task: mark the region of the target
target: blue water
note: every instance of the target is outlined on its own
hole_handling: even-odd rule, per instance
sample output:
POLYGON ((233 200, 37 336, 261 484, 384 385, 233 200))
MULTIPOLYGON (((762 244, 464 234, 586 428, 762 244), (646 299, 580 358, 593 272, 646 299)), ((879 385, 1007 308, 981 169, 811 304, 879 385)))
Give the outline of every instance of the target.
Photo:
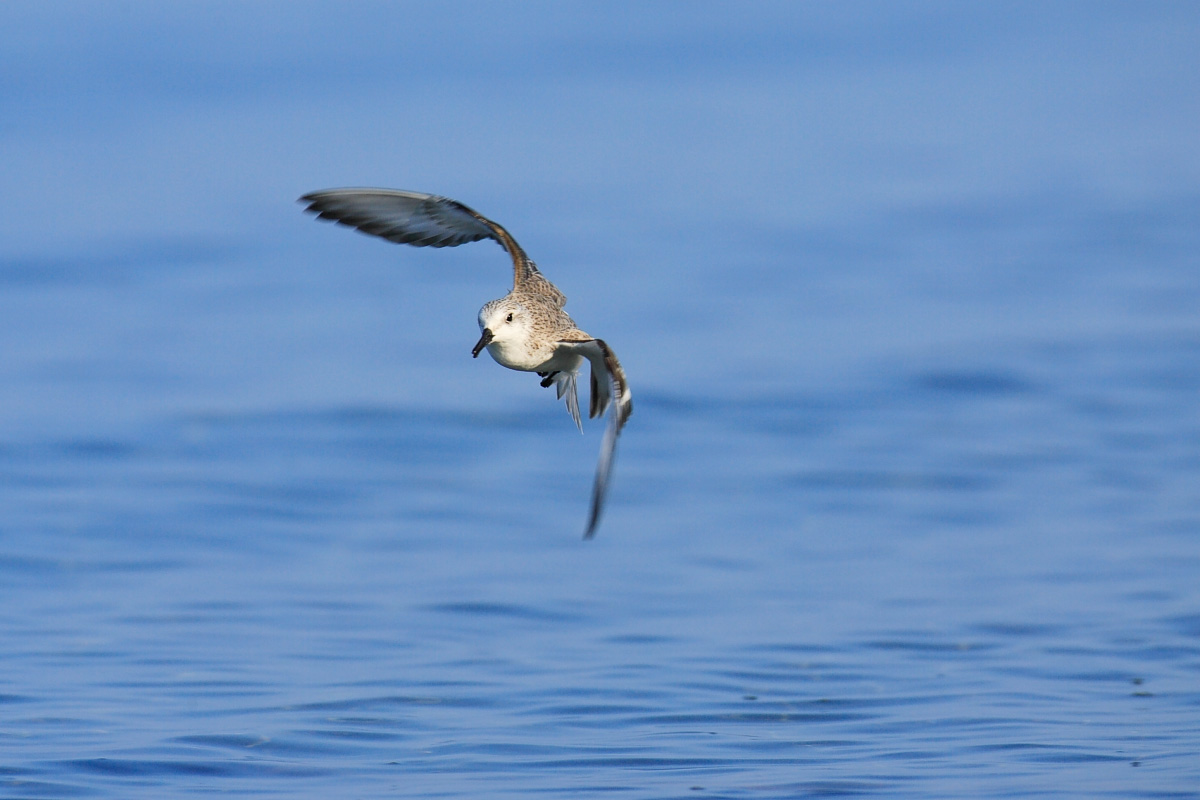
POLYGON ((0 660, 0 796, 7 798, 339 797, 360 798, 1200 797, 1200 52, 1200 11, 1188 3, 483 5, 10 3, 0 12, 0 660), (636 397, 598 537, 581 541, 601 427, 583 435, 536 380, 471 357, 477 307, 508 289, 506 256, 490 242, 440 251, 396 247, 307 219, 293 201, 306 190, 376 184, 448 194, 501 221, 570 297, 568 311, 621 355, 636 397))

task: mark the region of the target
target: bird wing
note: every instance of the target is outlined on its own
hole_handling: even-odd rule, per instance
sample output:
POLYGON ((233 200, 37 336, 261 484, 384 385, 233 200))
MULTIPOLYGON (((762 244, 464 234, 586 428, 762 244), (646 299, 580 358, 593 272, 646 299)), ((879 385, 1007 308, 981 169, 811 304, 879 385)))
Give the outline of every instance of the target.
POLYGON ((624 372, 611 348, 601 339, 589 339, 581 341, 561 341, 560 346, 567 348, 587 358, 591 366, 591 392, 589 416, 594 418, 604 413, 610 406, 612 410, 602 443, 593 487, 591 507, 584 538, 592 538, 598 525, 607 493, 615 458, 617 439, 632 412, 631 394, 624 372))
POLYGON ((423 247, 451 247, 488 238, 498 241, 512 258, 514 267, 514 286, 519 288, 534 276, 540 276, 536 267, 523 250, 504 228, 465 205, 449 198, 411 191, 367 188, 340 188, 309 193, 300 198, 300 202, 307 204, 305 210, 317 216, 393 242, 423 247))

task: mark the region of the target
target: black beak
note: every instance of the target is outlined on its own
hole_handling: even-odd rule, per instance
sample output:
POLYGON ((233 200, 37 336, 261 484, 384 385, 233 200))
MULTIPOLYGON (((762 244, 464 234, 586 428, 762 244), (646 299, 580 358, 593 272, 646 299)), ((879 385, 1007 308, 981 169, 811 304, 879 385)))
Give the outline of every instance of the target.
POLYGON ((493 341, 494 335, 492 331, 488 328, 484 328, 481 337, 472 350, 472 357, 477 358, 479 354, 487 345, 493 341))

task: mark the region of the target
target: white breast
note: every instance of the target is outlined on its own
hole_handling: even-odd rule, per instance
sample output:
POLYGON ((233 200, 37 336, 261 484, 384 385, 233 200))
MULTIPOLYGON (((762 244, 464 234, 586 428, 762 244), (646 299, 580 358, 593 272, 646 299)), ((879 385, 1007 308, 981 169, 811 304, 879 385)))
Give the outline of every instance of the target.
POLYGON ((525 343, 509 341, 494 341, 487 345, 486 349, 495 361, 503 366, 514 370, 525 371, 541 371, 542 364, 546 359, 545 354, 532 354, 525 343))

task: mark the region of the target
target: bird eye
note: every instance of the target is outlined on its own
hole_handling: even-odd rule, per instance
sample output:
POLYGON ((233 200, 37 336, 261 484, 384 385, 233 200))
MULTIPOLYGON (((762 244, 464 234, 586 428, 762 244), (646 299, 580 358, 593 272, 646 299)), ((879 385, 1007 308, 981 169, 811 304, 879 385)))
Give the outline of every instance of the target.
POLYGON ((509 313, 506 318, 507 323, 508 322, 512 322, 513 320, 513 314, 509 313))

